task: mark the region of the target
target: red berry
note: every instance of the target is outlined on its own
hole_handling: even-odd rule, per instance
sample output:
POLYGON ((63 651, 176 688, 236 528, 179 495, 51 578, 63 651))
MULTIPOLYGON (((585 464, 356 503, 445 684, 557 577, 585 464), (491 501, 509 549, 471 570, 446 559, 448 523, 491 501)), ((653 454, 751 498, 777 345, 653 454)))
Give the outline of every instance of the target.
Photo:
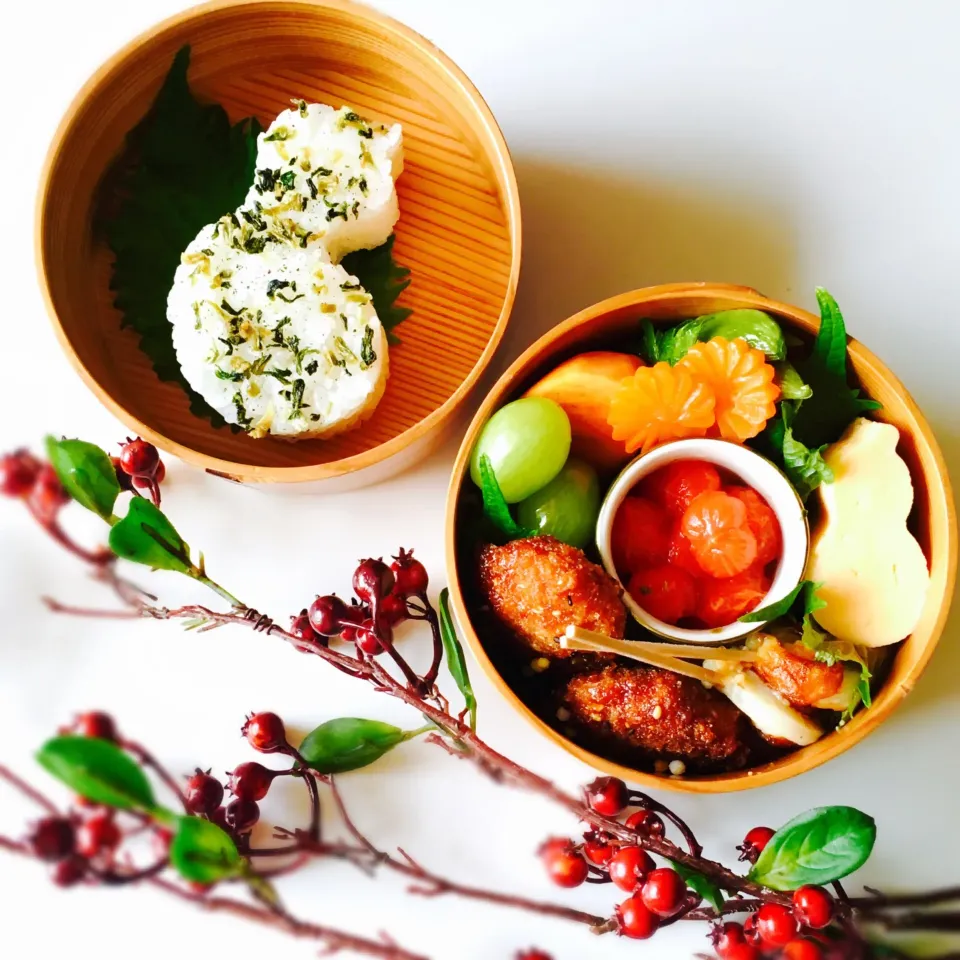
POLYGON ((112 455, 110 459, 113 466, 117 481, 122 491, 133 492, 133 483, 132 479, 123 469, 121 463, 120 458, 112 455))
POLYGON ((260 812, 258 804, 252 800, 236 799, 225 807, 223 815, 224 822, 229 829, 237 834, 249 833, 259 820, 260 812))
POLYGON ((787 943, 783 952, 783 960, 823 960, 823 951, 814 941, 807 939, 795 939, 787 943))
POLYGON ((600 777, 591 782, 586 789, 586 797, 590 807, 597 813, 607 817, 617 817, 626 807, 630 798, 627 786, 622 779, 611 777, 600 777))
POLYGON ((531 949, 529 950, 518 952, 515 956, 515 960, 554 960, 549 954, 537 949, 531 949))
POLYGON ((308 612, 305 607, 298 616, 291 617, 291 625, 289 631, 292 635, 303 643, 312 646, 327 646, 327 638, 317 633, 312 626, 308 612))
POLYGON ((408 618, 408 610, 405 595, 395 592, 383 598, 379 605, 378 611, 381 621, 392 627, 402 622, 408 618))
POLYGON ((741 845, 737 848, 740 853, 739 860, 754 863, 776 832, 768 827, 754 827, 747 833, 741 845))
POLYGON ((790 909, 779 904, 764 904, 756 913, 756 929, 763 944, 770 947, 782 947, 796 936, 798 927, 797 922, 790 909))
POLYGON ((665 826, 661 817, 653 811, 642 809, 630 815, 625 822, 626 827, 642 834, 662 838, 665 834, 665 826))
POLYGON ((391 569, 395 578, 395 593, 405 596, 426 594, 429 582, 429 578, 425 566, 418 560, 414 559, 412 551, 406 551, 401 548, 400 552, 391 565, 391 569))
POLYGON ((85 876, 87 869, 87 861, 81 857, 73 856, 59 862, 54 869, 52 876, 53 883, 63 888, 69 888, 80 882, 85 876))
POLYGON ((834 912, 834 902, 832 897, 823 887, 812 885, 806 885, 797 889, 793 894, 794 913, 800 924, 815 929, 820 929, 829 925, 833 918, 834 912))
POLYGON ((374 604, 390 593, 395 583, 395 577, 393 571, 380 559, 369 558, 360 562, 354 573, 353 580, 353 590, 362 603, 374 604))
POLYGON ((160 463, 158 451, 154 445, 140 438, 128 439, 122 447, 120 457, 121 469, 131 477, 140 477, 153 478, 160 463))
POLYGON ((662 507, 643 497, 631 495, 627 497, 619 507, 615 516, 611 540, 611 552, 615 567, 625 580, 641 569, 663 563, 666 559, 670 536, 670 517, 662 507))
POLYGON ((607 844, 597 840, 589 840, 584 843, 582 848, 584 856, 592 863, 598 866, 605 866, 613 856, 615 848, 607 844))
POLYGON ((746 570, 729 578, 706 577, 701 581, 698 604, 695 613, 696 617, 710 628, 722 627, 734 622, 740 617, 756 609, 763 601, 769 590, 771 582, 762 565, 755 564, 746 570))
POLYGON ((641 889, 641 898, 649 910, 661 917, 665 918, 673 915, 679 910, 684 901, 686 894, 686 885, 677 872, 670 868, 657 868, 648 875, 641 889))
POLYGON ((107 813, 102 813, 94 816, 84 822, 77 831, 77 850, 82 856, 90 859, 94 858, 100 854, 109 852, 115 849, 121 841, 122 835, 111 814, 107 813))
POLYGON ((11 497, 22 498, 30 492, 35 482, 41 468, 40 462, 27 451, 21 449, 12 453, 3 455, 0 459, 0 494, 11 497))
POLYGON ((746 943, 743 925, 732 921, 715 928, 712 934, 713 943, 718 956, 725 959, 729 956, 729 952, 736 946, 746 943))
POLYGON ((224 788, 220 781, 209 774, 197 769, 194 775, 187 780, 185 791, 186 806, 190 813, 197 815, 205 814, 209 816, 221 803, 224 793, 224 788))
POLYGON ((661 565, 639 571, 632 576, 628 585, 628 591, 635 602, 652 616, 666 623, 675 625, 681 620, 693 614, 697 607, 698 588, 695 579, 683 569, 669 564, 661 565))
POLYGON ((162 460, 158 460, 156 468, 152 477, 133 476, 132 481, 133 485, 140 489, 145 489, 150 487, 154 484, 161 484, 165 479, 166 473, 165 466, 162 460))
POLYGON ((608 867, 610 878, 620 889, 631 893, 638 888, 649 873, 655 869, 655 863, 646 851, 637 846, 627 846, 619 849, 610 860, 608 867))
POLYGON ((744 939, 751 944, 758 944, 760 941, 759 933, 757 929, 757 918, 756 913, 752 913, 744 920, 743 927, 744 939))
POLYGON ((95 738, 112 741, 116 741, 118 737, 116 725, 112 717, 104 712, 96 711, 91 711, 78 716, 75 722, 75 729, 80 736, 95 738))
POLYGON ((629 938, 643 940, 650 938, 659 927, 659 918, 650 911, 639 896, 633 896, 622 902, 616 909, 621 933, 629 938))
POLYGON ((760 960, 761 956, 758 948, 749 943, 734 944, 724 956, 724 960, 760 960))
POLYGON ((282 720, 277 714, 269 712, 263 712, 249 716, 242 728, 242 733, 253 748, 260 752, 267 753, 283 752, 288 747, 284 725, 282 720))
POLYGON ((277 773, 256 762, 248 762, 240 765, 230 773, 228 786, 232 794, 239 799, 257 801, 261 800, 266 796, 277 773))
POLYGON ((540 850, 540 857, 552 881, 559 886, 569 888, 577 887, 586 880, 589 870, 587 863, 575 849, 571 841, 558 838, 553 838, 545 843, 540 850))
POLYGON ((65 818, 57 817, 48 817, 36 823, 27 839, 27 843, 31 851, 37 858, 49 862, 55 862, 63 859, 74 853, 75 847, 75 831, 71 822, 65 818))
POLYGON ((309 621, 315 631, 324 637, 337 636, 341 632, 343 620, 349 620, 348 607, 340 598, 334 595, 316 597, 309 609, 309 621))
POLYGON ((49 522, 54 518, 60 509, 70 501, 70 497, 66 492, 55 471, 48 463, 40 468, 28 497, 30 508, 41 521, 49 522))
POLYGON ((376 656, 384 650, 381 637, 389 642, 392 638, 392 630, 387 624, 381 624, 379 628, 376 628, 372 619, 367 619, 356 629, 356 645, 365 654, 369 656, 376 656))

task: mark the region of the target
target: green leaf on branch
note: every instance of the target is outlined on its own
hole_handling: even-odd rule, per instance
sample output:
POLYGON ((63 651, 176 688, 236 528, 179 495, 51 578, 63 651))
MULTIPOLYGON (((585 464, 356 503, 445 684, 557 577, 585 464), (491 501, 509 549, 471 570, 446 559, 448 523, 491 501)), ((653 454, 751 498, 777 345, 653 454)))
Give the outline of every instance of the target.
POLYGON ((722 890, 714 882, 704 875, 679 863, 670 861, 673 868, 685 882, 687 887, 712 906, 719 916, 723 916, 724 898, 722 890))
POLYGON ((858 416, 880 407, 880 403, 860 397, 860 391, 849 386, 847 378, 847 336, 843 316, 834 298, 824 288, 817 288, 816 294, 821 313, 820 328, 810 356, 796 364, 799 375, 811 387, 812 395, 800 407, 792 428, 799 441, 813 449, 837 440, 849 424, 858 416))
POLYGON ((179 818, 175 834, 170 846, 170 864, 187 881, 207 885, 236 876, 241 872, 243 863, 234 841, 225 831, 213 822, 196 817, 184 816, 179 818))
POLYGON ((96 803, 119 809, 151 810, 155 805, 154 795, 150 784, 142 770, 118 745, 106 740, 65 734, 47 741, 38 752, 36 758, 40 765, 76 793, 96 803))
POLYGON ((298 749, 306 765, 321 773, 340 773, 363 768, 373 763, 401 743, 425 731, 421 730, 406 731, 385 722, 361 718, 338 718, 323 723, 306 736, 298 749))
POLYGON ((490 460, 486 454, 479 456, 478 464, 481 480, 481 492, 484 508, 484 514, 497 531, 509 540, 518 539, 534 535, 535 531, 529 531, 517 524, 504 497, 490 460))
POLYGON ((807 884, 824 885, 848 876, 864 864, 872 852, 876 838, 876 825, 873 819, 855 808, 844 806, 832 806, 813 809, 793 819, 778 831, 764 849, 749 875, 751 880, 778 891, 790 891, 807 884))
POLYGON ((53 437, 47 437, 46 442, 47 455, 53 468, 68 494, 82 506, 109 521, 117 498, 121 492, 114 467, 108 455, 96 445, 75 439, 57 440, 53 437))
POLYGON ((168 570, 194 575, 196 571, 189 557, 189 548, 160 509, 147 499, 136 496, 130 503, 127 515, 112 527, 108 541, 111 549, 119 557, 157 569, 168 570))
POLYGON ((471 730, 476 730, 477 714, 477 701, 470 680, 462 646, 458 638, 449 607, 449 590, 445 587, 439 595, 439 619, 441 635, 448 669, 465 701, 465 707, 469 714, 471 730))

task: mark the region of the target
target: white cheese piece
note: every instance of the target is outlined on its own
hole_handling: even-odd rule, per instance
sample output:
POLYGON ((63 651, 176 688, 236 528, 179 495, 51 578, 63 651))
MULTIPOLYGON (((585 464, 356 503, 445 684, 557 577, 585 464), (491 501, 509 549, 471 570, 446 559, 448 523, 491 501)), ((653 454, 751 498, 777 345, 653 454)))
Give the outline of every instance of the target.
POLYGON ((243 206, 281 225, 279 229, 291 233, 304 243, 323 243, 334 263, 354 250, 375 248, 389 239, 399 215, 395 183, 403 168, 401 125, 385 126, 368 122, 347 106, 337 110, 329 106, 298 101, 296 107, 282 112, 258 140, 255 181, 243 206))
POLYGON ((388 370, 386 336, 368 295, 343 268, 330 262, 323 246, 305 248, 280 242, 235 214, 204 227, 182 256, 168 299, 167 313, 180 366, 190 386, 231 423, 239 424, 252 435, 297 439, 327 437, 350 428, 371 415, 385 388, 388 370))

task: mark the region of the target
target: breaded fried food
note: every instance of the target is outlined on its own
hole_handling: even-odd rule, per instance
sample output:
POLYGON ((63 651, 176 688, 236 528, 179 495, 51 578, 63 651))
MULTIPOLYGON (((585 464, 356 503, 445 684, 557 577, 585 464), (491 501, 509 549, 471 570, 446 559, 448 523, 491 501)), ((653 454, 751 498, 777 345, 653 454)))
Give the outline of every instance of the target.
POLYGON ((600 566, 589 561, 582 551, 547 535, 511 541, 503 546, 487 545, 480 551, 479 574, 482 588, 495 614, 519 639, 536 652, 550 657, 568 657, 574 652, 561 649, 557 640, 571 624, 613 637, 623 638, 626 622, 626 613, 618 583, 600 566))
POLYGON ((573 716, 596 732, 610 734, 644 750, 666 755, 704 761, 728 761, 733 758, 745 759, 744 716, 729 700, 695 680, 660 669, 639 667, 609 666, 601 671, 579 675, 570 680, 565 692, 565 701, 573 716))
POLYGON ((844 668, 842 663, 828 664, 815 659, 815 653, 801 642, 782 643, 772 636, 765 636, 757 649, 757 658, 752 665, 754 670, 767 685, 795 707, 813 706, 838 694, 844 682, 844 668))

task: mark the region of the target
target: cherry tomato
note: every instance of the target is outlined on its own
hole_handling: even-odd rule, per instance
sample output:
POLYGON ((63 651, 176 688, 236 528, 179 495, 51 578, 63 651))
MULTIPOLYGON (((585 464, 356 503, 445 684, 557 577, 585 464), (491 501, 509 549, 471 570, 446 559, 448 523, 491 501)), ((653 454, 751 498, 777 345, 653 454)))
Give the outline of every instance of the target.
POLYGON ((683 618, 693 615, 697 608, 697 583, 691 575, 678 567, 666 564, 638 571, 629 581, 628 592, 641 607, 653 616, 665 623, 676 625, 683 618))
POLYGON ((720 491, 714 491, 701 494, 695 498, 683 515, 680 528, 690 542, 695 558, 706 573, 715 577, 730 577, 742 572, 753 564, 757 555, 757 541, 747 524, 747 509, 741 500, 720 491))
POLYGON ((668 516, 663 508, 644 498, 630 495, 626 498, 619 508, 614 519, 611 547, 615 567, 625 578, 643 568, 665 562, 670 533, 668 516))
POLYGON ((700 584, 699 599, 696 611, 697 618, 710 628, 722 627, 734 622, 740 617, 759 606, 769 589, 770 582, 761 565, 756 564, 743 572, 727 579, 705 578, 700 584))
POLYGON ((708 462, 696 460, 683 460, 673 462, 656 471, 645 480, 644 493, 677 515, 682 515, 696 497, 702 493, 721 490, 721 477, 716 467, 708 462))
POLYGON ((690 542, 683 534, 678 522, 674 528, 669 543, 667 553, 667 560, 669 564, 685 571, 698 580, 704 576, 704 572, 693 553, 690 542))
POLYGON ((724 491, 730 496, 735 497, 743 502, 747 510, 747 524, 757 541, 757 561, 765 565, 779 558, 782 548, 782 539, 780 526, 775 513, 764 498, 756 491, 751 488, 743 486, 729 486, 724 491))

